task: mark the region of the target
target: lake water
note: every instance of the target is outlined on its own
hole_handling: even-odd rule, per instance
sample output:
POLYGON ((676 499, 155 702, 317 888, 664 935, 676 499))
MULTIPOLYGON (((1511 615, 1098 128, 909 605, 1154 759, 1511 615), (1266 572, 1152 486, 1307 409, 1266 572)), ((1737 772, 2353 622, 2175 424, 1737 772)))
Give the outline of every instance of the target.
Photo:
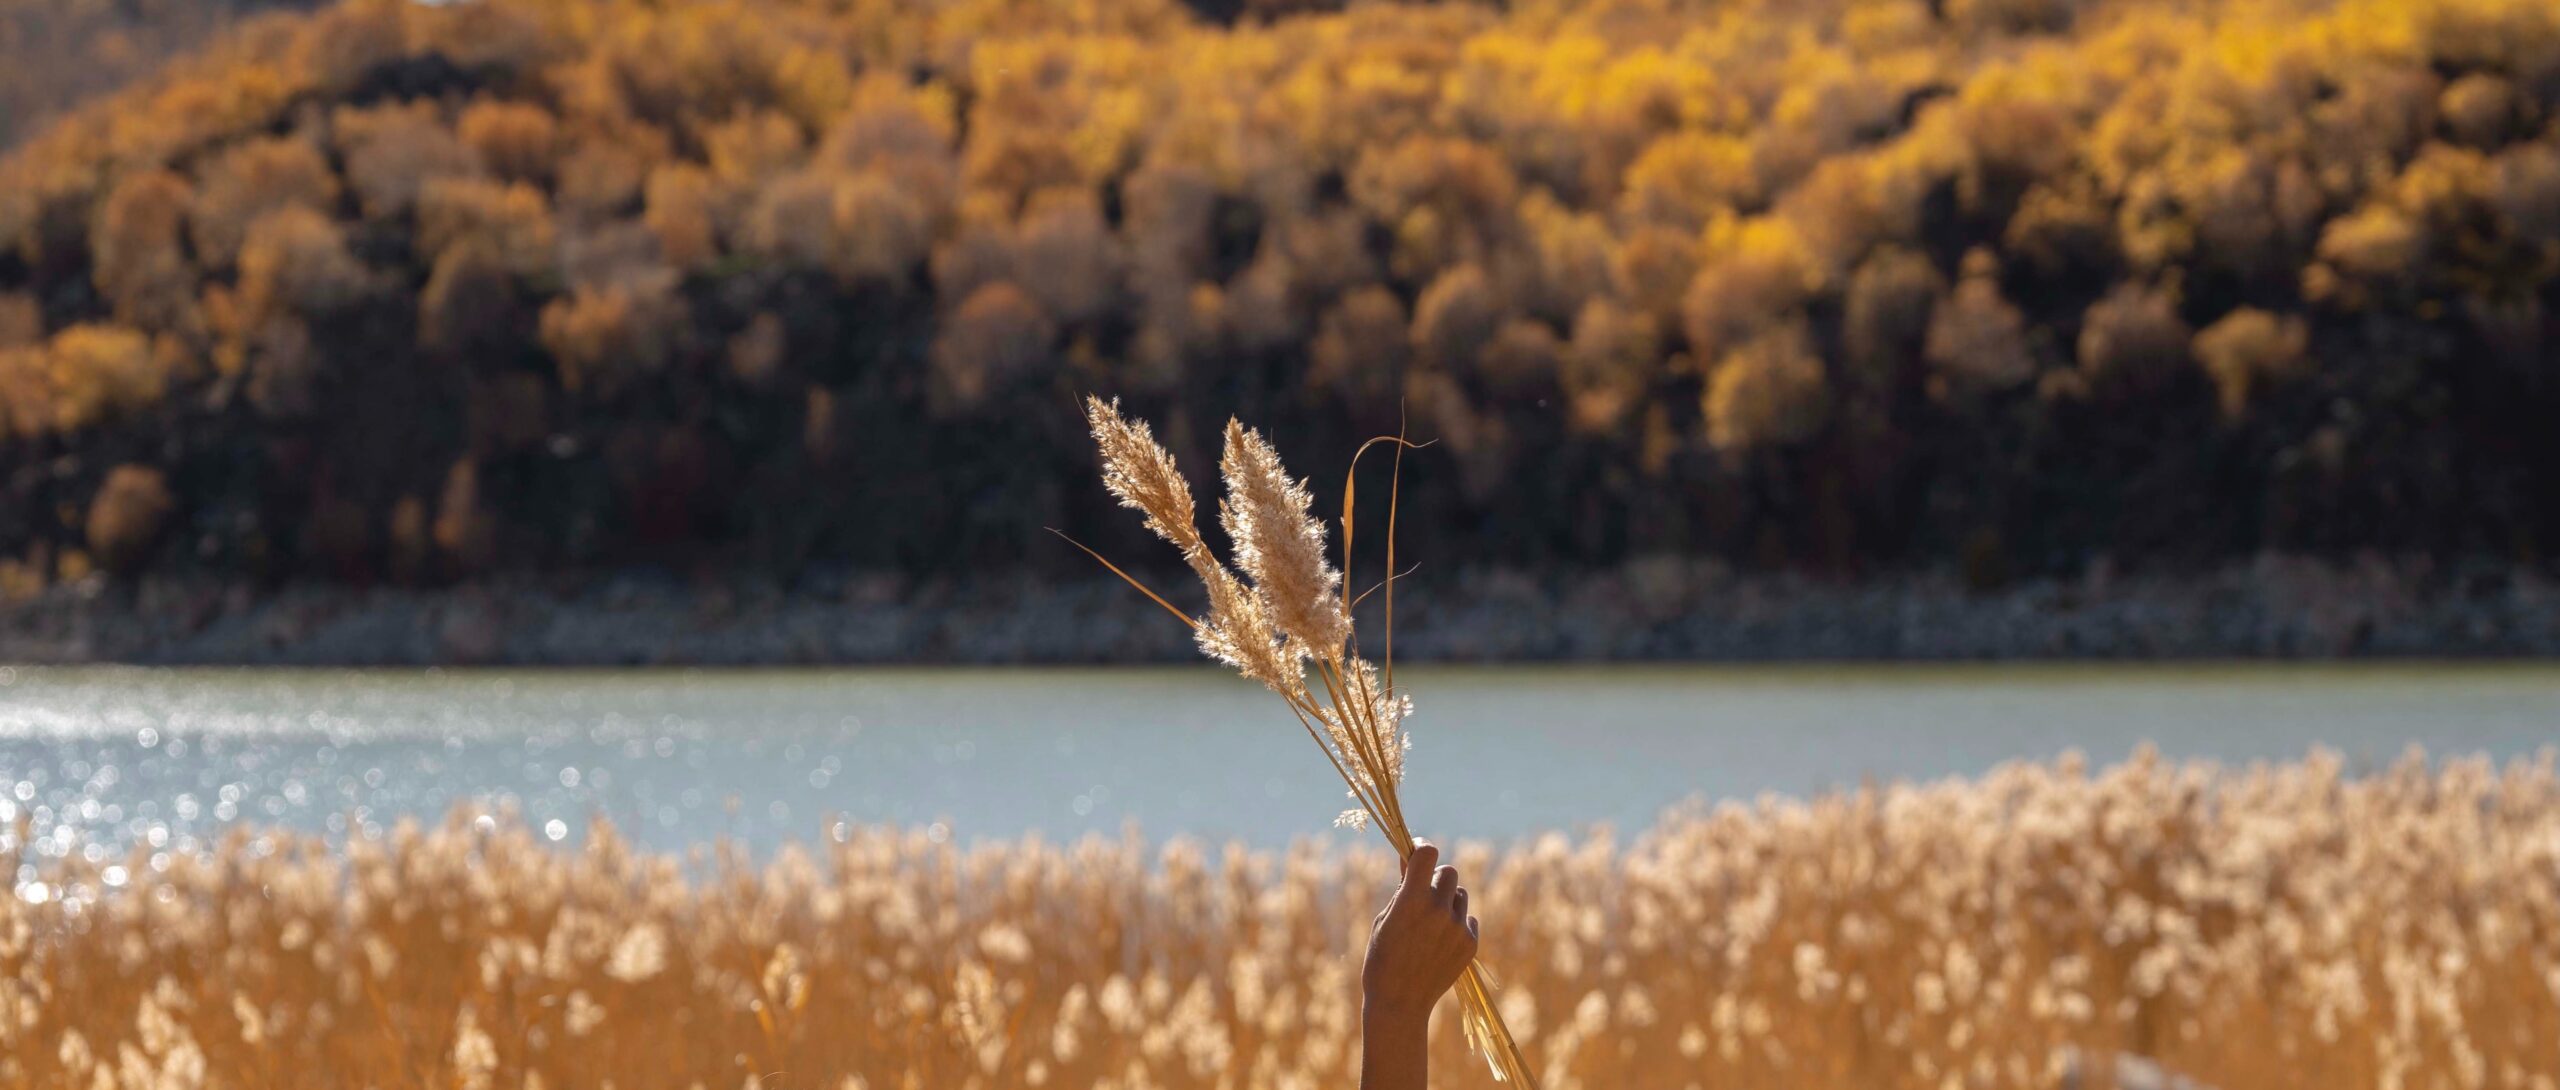
MULTIPOLYGON (((519 672, 361 671, 278 672, 0 667, 0 820, 29 816, 43 853, 120 854, 137 842, 184 850, 237 821, 344 833, 467 807, 511 806, 559 840, 576 842, 591 815, 604 815, 645 845, 670 850, 729 836, 758 847, 824 835, 835 821, 928 826, 963 842, 1040 831, 1056 839, 1139 824, 1146 833, 1279 843, 1300 835, 1351 837, 1326 825, 1346 801, 1300 729, 1262 689, 1205 669, 519 672)), ((2290 759, 2323 745, 2371 767, 2420 744, 2435 754, 2527 755, 2560 741, 2560 667, 2132 667, 1589 668, 1412 668, 1399 673, 1418 705, 1407 805, 1418 831, 1446 838, 1497 839, 1605 822, 1632 831, 1682 799, 1813 793, 1867 781, 1977 774, 2003 761, 2080 750, 2103 764, 2149 741, 2173 758, 2290 759)))

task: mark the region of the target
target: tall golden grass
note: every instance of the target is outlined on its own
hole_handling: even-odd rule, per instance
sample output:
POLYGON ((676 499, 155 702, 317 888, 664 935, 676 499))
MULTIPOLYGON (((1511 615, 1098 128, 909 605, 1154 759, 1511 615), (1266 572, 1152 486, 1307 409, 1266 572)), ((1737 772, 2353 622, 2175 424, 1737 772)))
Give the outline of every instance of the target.
MULTIPOLYGON (((46 895, 0 898, 0 1087, 502 1087, 1125 1088, 1273 1090, 1353 1084, 1358 958, 1368 918, 1394 878, 1386 853, 1303 844, 1274 852, 1126 839, 957 845, 918 831, 854 828, 754 866, 732 850, 686 860, 636 854, 600 826, 582 851, 564 853, 519 824, 455 818, 336 848, 282 833, 240 833, 204 855, 136 853, 104 864, 24 855, 23 827, 0 864, 36 863, 46 895)), ((2094 775, 2074 761, 2001 767, 1981 779, 1683 811, 1633 838, 1552 835, 1499 850, 1461 843, 1454 856, 1505 915, 1484 941, 1508 971, 1503 1010, 1551 1088, 2055 1086, 2063 1055, 2137 1054, 2227 1090, 2264 1087, 2550 1090, 2560 1069, 2560 775, 2548 753, 2535 762, 2409 761, 2363 778, 2319 753, 2304 762, 2235 771, 2138 758, 2094 775)), ((1436 1033, 1437 1058, 1459 1071, 1457 1034, 1436 1033)))
MULTIPOLYGON (((1395 443, 1397 476, 1390 492, 1383 587, 1386 634, 1383 666, 1363 658, 1351 611, 1356 603, 1346 574, 1352 569, 1359 452, 1346 473, 1341 515, 1343 570, 1330 566, 1324 527, 1308 514, 1313 500, 1304 484, 1288 475, 1271 443, 1230 417, 1220 466, 1228 492, 1218 510, 1235 562, 1232 570, 1213 553, 1199 533, 1188 484, 1145 423, 1124 417, 1116 403, 1087 397, 1087 422, 1103 461, 1105 486, 1126 506, 1142 512, 1146 527, 1177 549, 1207 591, 1209 611, 1194 619, 1105 559, 1103 563, 1192 628, 1202 652, 1278 695, 1359 804, 1336 818, 1340 825, 1376 827, 1403 862, 1416 843, 1398 794, 1410 739, 1403 726, 1413 702, 1395 687, 1393 650, 1394 534, 1403 450, 1410 444, 1400 435, 1370 441, 1395 443)), ((1492 975, 1480 959, 1469 964, 1455 985, 1466 1040, 1487 1063, 1496 1080, 1536 1090, 1538 1083, 1494 1000, 1492 975)))

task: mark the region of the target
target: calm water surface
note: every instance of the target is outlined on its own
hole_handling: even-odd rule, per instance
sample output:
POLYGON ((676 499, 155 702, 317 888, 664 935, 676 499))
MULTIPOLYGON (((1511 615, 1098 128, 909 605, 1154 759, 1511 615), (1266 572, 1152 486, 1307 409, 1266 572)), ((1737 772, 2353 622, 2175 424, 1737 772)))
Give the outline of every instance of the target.
MULTIPOLYGON (((522 672, 356 671, 277 672, 0 667, 0 822, 28 816, 41 853, 121 854, 137 842, 183 850, 237 821, 342 833, 380 830, 404 815, 436 819, 455 806, 516 808, 532 826, 570 843, 600 814, 649 846, 674 849, 728 836, 759 847, 825 835, 835 821, 924 825, 957 839, 1115 832, 1132 820, 1149 832, 1276 843, 1317 834, 1346 800, 1296 724, 1265 691, 1206 669, 522 672)), ((1870 780, 1942 778, 2076 748, 2105 763, 2149 740, 2168 755, 2234 762, 2291 758, 2325 745, 2364 765, 2385 764, 2410 747, 2513 758, 2560 741, 2560 667, 1448 668, 1401 671, 1419 706, 1408 808, 1426 834, 1491 839, 1605 823, 1636 830, 1682 799, 1811 793, 1870 780)))

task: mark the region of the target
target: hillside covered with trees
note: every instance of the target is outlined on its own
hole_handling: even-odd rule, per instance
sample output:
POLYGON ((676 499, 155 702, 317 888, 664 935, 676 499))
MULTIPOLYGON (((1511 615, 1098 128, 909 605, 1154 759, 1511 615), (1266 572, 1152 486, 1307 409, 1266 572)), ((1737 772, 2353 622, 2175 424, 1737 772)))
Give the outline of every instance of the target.
POLYGON ((1039 530, 1057 525, 1119 556, 1154 556, 1096 485, 1076 396, 1117 395, 1202 468, 1228 413, 1265 427, 1325 494, 1357 441, 1399 425, 1439 444, 1408 463, 1401 548, 1436 565, 1586 570, 1669 553, 1828 577, 1961 570, 1984 582, 2113 562, 2170 570, 2270 552, 2411 554, 2539 565, 2559 543, 2560 10, 2544 0, 1585 0, 1187 7, 1171 0, 352 1, 266 20, 44 130, 0 164, 0 593, 23 595, 95 571, 379 583, 644 565, 792 573, 813 564, 937 573, 1084 571, 1089 562, 1039 530))
POLYGON ((154 71, 177 54, 197 48, 240 21, 268 8, 303 9, 315 6, 316 0, 0 0, 0 149, 6 149, 65 109, 154 71))

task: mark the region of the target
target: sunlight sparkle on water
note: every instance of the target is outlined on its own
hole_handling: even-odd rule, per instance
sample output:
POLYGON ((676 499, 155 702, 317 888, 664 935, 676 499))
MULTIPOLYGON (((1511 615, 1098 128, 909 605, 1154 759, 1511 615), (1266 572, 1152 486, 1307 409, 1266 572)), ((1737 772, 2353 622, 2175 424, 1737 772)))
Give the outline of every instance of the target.
MULTIPOLYGON (((1278 845, 1298 836, 1330 837, 1342 790, 1260 690, 1207 670, 488 673, 380 671, 281 672, 11 668, 0 724, 0 823, 26 822, 21 893, 49 860, 192 851, 238 821, 332 837, 380 836, 397 821, 441 822, 457 806, 483 832, 508 821, 573 849, 599 817, 645 848, 672 851, 727 838, 759 850, 853 826, 896 825, 961 843, 1025 834, 1114 836, 1132 820, 1147 832, 1278 845)), ((1977 775, 2002 761, 2080 750, 2107 764, 2149 741, 2171 759, 2293 760, 2316 744, 2337 748, 2352 767, 2384 767, 2413 743, 2436 754, 2525 755, 2560 734, 2560 668, 2258 668, 1412 669, 1410 685, 1430 714, 1415 727, 1432 753, 1407 786, 1407 806, 1431 835, 1495 840, 1600 822, 1637 830, 1680 799, 1810 794, 1873 780, 1977 775)))

